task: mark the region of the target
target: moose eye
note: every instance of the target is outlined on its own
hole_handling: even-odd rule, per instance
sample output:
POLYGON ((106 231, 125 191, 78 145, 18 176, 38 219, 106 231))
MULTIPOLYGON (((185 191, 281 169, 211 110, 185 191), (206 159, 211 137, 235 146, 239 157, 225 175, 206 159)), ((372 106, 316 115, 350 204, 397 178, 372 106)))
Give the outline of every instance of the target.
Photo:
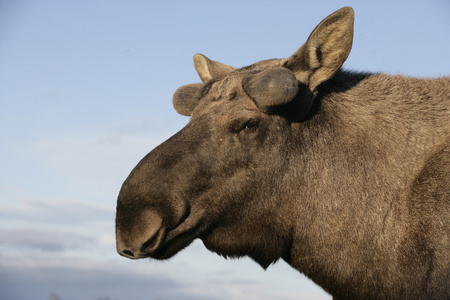
POLYGON ((261 120, 255 119, 238 119, 233 122, 230 127, 231 131, 239 135, 239 133, 243 132, 244 131, 252 131, 256 130, 259 125, 260 121, 261 120))
POLYGON ((241 131, 243 130, 250 129, 254 129, 258 127, 259 125, 259 120, 255 119, 252 119, 250 120, 244 124, 244 125, 241 131))

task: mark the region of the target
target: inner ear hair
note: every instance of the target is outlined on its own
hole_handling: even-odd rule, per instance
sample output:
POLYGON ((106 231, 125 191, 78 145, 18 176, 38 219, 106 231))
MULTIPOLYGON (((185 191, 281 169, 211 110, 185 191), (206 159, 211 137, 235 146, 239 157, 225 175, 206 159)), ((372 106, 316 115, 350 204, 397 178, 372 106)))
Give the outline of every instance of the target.
POLYGON ((293 55, 286 60, 284 66, 294 72, 297 80, 306 84, 311 91, 315 91, 320 84, 334 76, 346 60, 351 50, 353 39, 353 33, 354 13, 352 8, 348 7, 344 7, 326 18, 313 30, 306 43, 299 48, 293 55))
POLYGON ((235 69, 235 68, 225 64, 212 60, 208 58, 202 54, 195 54, 193 58, 195 68, 199 76, 204 83, 214 79, 219 79, 224 77, 235 69))

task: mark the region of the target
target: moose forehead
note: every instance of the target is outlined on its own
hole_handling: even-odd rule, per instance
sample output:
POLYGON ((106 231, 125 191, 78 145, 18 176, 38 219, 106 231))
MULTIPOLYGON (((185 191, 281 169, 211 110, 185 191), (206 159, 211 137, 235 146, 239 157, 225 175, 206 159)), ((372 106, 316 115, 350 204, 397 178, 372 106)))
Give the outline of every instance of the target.
POLYGON ((211 121, 218 123, 227 122, 236 117, 242 117, 246 115, 251 115, 259 112, 259 111, 256 105, 245 93, 239 83, 234 80, 228 80, 228 78, 224 78, 223 80, 217 81, 213 80, 207 84, 198 103, 190 116, 191 121, 202 119, 211 121), (210 116, 207 118, 201 118, 204 116, 210 116))
POLYGON ((177 98, 183 98, 179 100, 185 102, 190 101, 185 97, 193 98, 191 101, 196 101, 195 108, 189 114, 191 119, 196 117, 205 113, 213 113, 214 110, 223 110, 228 108, 228 105, 232 105, 233 111, 259 111, 256 105, 246 93, 242 87, 242 83, 244 79, 259 73, 265 70, 282 66, 285 60, 279 59, 270 59, 257 62, 248 66, 236 69, 221 77, 214 78, 202 84, 196 86, 197 91, 188 94, 176 92, 174 96, 174 103, 176 107, 177 98), (224 104, 227 108, 223 108, 224 104))
POLYGON ((231 72, 222 78, 215 78, 204 84, 202 91, 202 96, 208 94, 213 96, 213 100, 223 97, 231 96, 233 98, 235 97, 235 93, 242 89, 241 88, 242 82, 244 78, 254 75, 260 72, 271 68, 280 67, 282 64, 282 60, 278 59, 270 59, 257 62, 248 66, 243 67, 235 70, 231 72))

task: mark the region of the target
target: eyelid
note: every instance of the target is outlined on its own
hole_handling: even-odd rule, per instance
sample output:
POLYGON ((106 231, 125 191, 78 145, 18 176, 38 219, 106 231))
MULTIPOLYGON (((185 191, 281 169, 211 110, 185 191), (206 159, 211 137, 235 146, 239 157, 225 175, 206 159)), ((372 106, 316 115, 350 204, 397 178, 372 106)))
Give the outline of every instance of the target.
POLYGON ((242 131, 247 128, 252 129, 250 128, 254 128, 258 126, 260 122, 260 120, 255 118, 248 119, 246 118, 241 118, 243 119, 238 119, 233 122, 232 123, 230 126, 230 130, 235 133, 238 134, 242 131))
POLYGON ((260 121, 257 119, 251 119, 249 120, 245 123, 243 128, 245 129, 246 128, 251 128, 256 127, 258 126, 260 121))

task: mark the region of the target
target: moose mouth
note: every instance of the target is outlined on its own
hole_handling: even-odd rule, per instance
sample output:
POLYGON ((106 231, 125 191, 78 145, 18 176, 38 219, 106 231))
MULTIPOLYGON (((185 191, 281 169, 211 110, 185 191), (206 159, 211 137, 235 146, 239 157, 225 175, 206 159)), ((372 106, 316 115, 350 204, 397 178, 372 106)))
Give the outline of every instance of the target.
MULTIPOLYGON (((198 236, 198 228, 201 226, 196 226, 180 233, 176 227, 173 231, 168 231, 166 235, 163 228, 158 233, 146 248, 143 248, 146 257, 148 257, 159 260, 164 260, 169 258, 173 256, 183 249, 191 244, 198 236), (147 251, 148 247, 151 247, 152 251, 147 251), (154 245, 157 245, 157 248, 153 248, 154 245)), ((144 244, 143 247, 147 245, 144 244)))
POLYGON ((168 229, 165 225, 163 220, 160 225, 159 229, 154 232, 148 240, 144 242, 140 248, 134 251, 127 249, 118 251, 120 255, 133 259, 151 258, 159 260, 164 260, 170 258, 189 245, 205 231, 205 227, 204 227, 200 217, 196 218, 195 216, 191 215, 176 227, 172 229, 168 229))

